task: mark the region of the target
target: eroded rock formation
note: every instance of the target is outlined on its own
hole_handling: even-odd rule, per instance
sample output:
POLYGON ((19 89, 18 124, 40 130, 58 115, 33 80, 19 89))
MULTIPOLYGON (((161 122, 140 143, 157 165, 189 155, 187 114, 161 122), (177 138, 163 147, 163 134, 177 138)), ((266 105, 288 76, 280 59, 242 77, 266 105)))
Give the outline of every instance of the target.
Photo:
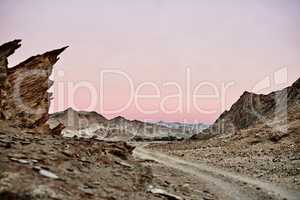
POLYGON ((15 50, 21 46, 19 43, 20 43, 20 40, 14 40, 14 41, 6 43, 1 46, 0 47, 0 117, 1 119, 5 119, 4 110, 6 110, 7 100, 7 93, 9 92, 10 88, 10 86, 8 82, 7 71, 7 66, 8 64, 7 57, 14 53, 15 50))
MULTIPOLYGON (((44 53, 44 54, 31 57, 18 65, 8 69, 8 63, 7 58, 12 54, 21 46, 20 40, 15 40, 1 45, 0 48, 0 100, 1 98, 0 107, 0 119, 3 123, 7 123, 12 126, 24 128, 29 128, 39 132, 51 131, 46 123, 49 117, 48 113, 50 104, 51 94, 46 91, 51 87, 53 83, 49 78, 52 72, 53 65, 59 60, 58 55, 64 51, 67 47, 65 47, 44 53)), ((59 127, 56 127, 56 132, 59 127)))

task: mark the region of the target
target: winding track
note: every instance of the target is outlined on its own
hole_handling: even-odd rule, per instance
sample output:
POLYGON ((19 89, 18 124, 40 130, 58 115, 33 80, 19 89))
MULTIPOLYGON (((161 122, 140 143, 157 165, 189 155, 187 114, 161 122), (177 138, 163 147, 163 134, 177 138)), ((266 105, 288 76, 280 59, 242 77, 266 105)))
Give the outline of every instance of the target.
POLYGON ((296 191, 288 190, 272 184, 248 177, 229 172, 213 167, 211 167, 201 163, 196 163, 184 160, 164 154, 163 153, 145 149, 141 146, 137 146, 134 151, 134 155, 142 159, 150 159, 155 161, 166 166, 183 172, 191 175, 200 179, 205 182, 208 188, 221 199, 236 200, 246 200, 275 199, 279 199, 296 200, 300 200, 300 191, 296 191))

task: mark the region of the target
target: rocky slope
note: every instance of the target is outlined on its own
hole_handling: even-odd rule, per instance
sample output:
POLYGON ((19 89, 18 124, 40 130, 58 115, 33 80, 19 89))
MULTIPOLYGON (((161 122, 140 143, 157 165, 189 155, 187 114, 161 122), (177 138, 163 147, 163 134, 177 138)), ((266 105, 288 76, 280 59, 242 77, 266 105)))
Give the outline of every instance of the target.
POLYGON ((203 137, 203 135, 197 135, 196 140, 169 143, 164 145, 158 144, 152 144, 149 148, 163 151, 187 160, 204 163, 237 173, 275 183, 285 187, 289 187, 298 190, 300 189, 300 94, 300 78, 291 85, 291 86, 279 91, 270 93, 269 95, 254 95, 254 107, 264 114, 259 118, 255 118, 246 110, 251 106, 249 102, 250 94, 245 94, 234 104, 230 110, 224 113, 217 121, 223 119, 237 127, 233 133, 225 129, 223 133, 232 133, 228 134, 213 133, 214 138, 211 136, 213 129, 209 130, 207 137, 203 137), (276 95, 277 102, 277 107, 275 108, 273 97, 276 95), (269 102, 272 107, 266 104, 269 102), (265 117, 263 121, 261 117, 265 117))
POLYGON ((272 182, 281 186, 293 188, 299 191, 300 189, 300 115, 298 115, 298 120, 289 123, 289 127, 287 132, 283 132, 275 131, 271 128, 260 124, 253 128, 244 129, 232 136, 218 135, 206 140, 194 140, 178 142, 174 142, 165 144, 153 144, 148 147, 156 151, 159 150, 188 161, 203 163, 209 166, 217 167, 229 171, 265 181, 272 182))
POLYGON ((191 135, 180 128, 172 128, 164 126, 157 124, 149 123, 136 120, 129 120, 125 118, 120 116, 109 120, 104 117, 96 112, 76 111, 71 108, 64 111, 52 114, 48 122, 52 128, 61 123, 66 127, 62 132, 64 136, 73 137, 73 136, 84 137, 97 137, 102 139, 113 140, 126 140, 124 141, 133 140, 166 140, 169 138, 170 140, 174 140, 182 138, 186 138, 191 135))
MULTIPOLYGON (((262 123, 271 125, 279 121, 284 120, 285 114, 289 121, 293 120, 293 113, 299 110, 300 88, 300 79, 297 79, 291 86, 278 91, 273 92, 267 95, 244 92, 238 100, 232 106, 229 111, 224 111, 220 116, 210 128, 203 131, 203 133, 215 135, 216 134, 232 134, 238 132, 242 129, 253 127, 257 124, 262 123)), ((203 134, 199 134, 192 137, 192 139, 203 138, 203 134)))
POLYGON ((89 139, 83 139, 63 138, 58 136, 44 135, 34 135, 25 133, 21 133, 14 129, 1 129, 0 136, 0 200, 47 199, 62 199, 60 200, 71 199, 160 199, 146 192, 146 187, 152 183, 152 174, 151 169, 144 167, 132 158, 131 153, 134 148, 123 142, 116 142, 112 143, 89 139))

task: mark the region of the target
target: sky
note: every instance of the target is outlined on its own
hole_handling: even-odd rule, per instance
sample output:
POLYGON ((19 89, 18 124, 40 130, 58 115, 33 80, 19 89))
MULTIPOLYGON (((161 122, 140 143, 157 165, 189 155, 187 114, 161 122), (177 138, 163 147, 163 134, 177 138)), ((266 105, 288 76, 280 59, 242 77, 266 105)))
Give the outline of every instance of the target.
POLYGON ((136 119, 148 121, 171 121, 212 123, 224 110, 229 109, 245 90, 265 94, 288 86, 300 76, 300 0, 253 0, 249 1, 229 0, 147 0, 143 1, 137 0, 110 0, 68 1, 54 0, 50 1, 32 0, 0 0, 0 42, 2 43, 15 39, 22 39, 22 46, 9 60, 11 67, 31 56, 67 45, 71 46, 60 56, 61 58, 55 66, 52 78, 55 82, 50 91, 54 93, 54 98, 51 104, 51 112, 61 111, 71 106, 79 110, 95 110, 108 118, 123 116, 129 119, 136 119))

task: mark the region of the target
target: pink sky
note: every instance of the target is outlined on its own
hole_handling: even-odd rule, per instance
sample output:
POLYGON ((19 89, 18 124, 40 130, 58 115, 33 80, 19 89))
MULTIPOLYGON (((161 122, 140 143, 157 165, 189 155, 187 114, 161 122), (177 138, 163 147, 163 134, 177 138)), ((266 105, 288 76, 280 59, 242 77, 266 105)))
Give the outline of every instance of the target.
POLYGON ((78 109, 96 110, 109 118, 120 115, 131 119, 200 122, 212 123, 220 113, 231 106, 245 90, 251 91, 263 79, 270 77, 270 86, 258 92, 265 93, 288 86, 300 76, 300 2, 296 0, 259 0, 245 1, 197 0, 179 1, 174 0, 124 1, 119 0, 105 1, 47 1, 29 0, 25 1, 9 0, 2 0, 0 4, 1 43, 18 38, 22 39, 23 46, 9 60, 12 66, 33 55, 67 45, 71 46, 62 55, 60 61, 56 64, 52 79, 56 81, 52 89, 55 98, 51 107, 52 112, 62 110, 72 105, 78 109), (133 90, 130 89, 130 85, 123 75, 106 73, 102 85, 100 77, 102 70, 117 70, 129 77, 133 84, 133 90), (106 111, 122 108, 129 102, 130 97, 136 98, 136 93, 153 96, 128 103, 128 107, 119 112, 110 113, 106 111), (281 84, 276 84, 276 72, 284 67, 287 81, 281 84), (197 93, 200 97, 193 103, 193 92, 198 85, 202 84, 197 93), (222 84, 232 83, 223 95, 222 84), (187 67, 190 71, 190 81, 187 81, 186 73, 187 67), (180 90, 182 94, 165 99, 170 95, 177 95, 180 90), (203 98, 203 95, 213 95, 215 97, 203 98), (74 91, 76 85, 82 87, 74 91), (168 114, 166 110, 175 112, 168 114), (144 110, 153 112, 147 114, 144 110), (204 110, 212 111, 207 114, 204 110), (215 88, 219 94, 217 98, 215 88), (175 87, 175 83, 181 88, 175 87))

